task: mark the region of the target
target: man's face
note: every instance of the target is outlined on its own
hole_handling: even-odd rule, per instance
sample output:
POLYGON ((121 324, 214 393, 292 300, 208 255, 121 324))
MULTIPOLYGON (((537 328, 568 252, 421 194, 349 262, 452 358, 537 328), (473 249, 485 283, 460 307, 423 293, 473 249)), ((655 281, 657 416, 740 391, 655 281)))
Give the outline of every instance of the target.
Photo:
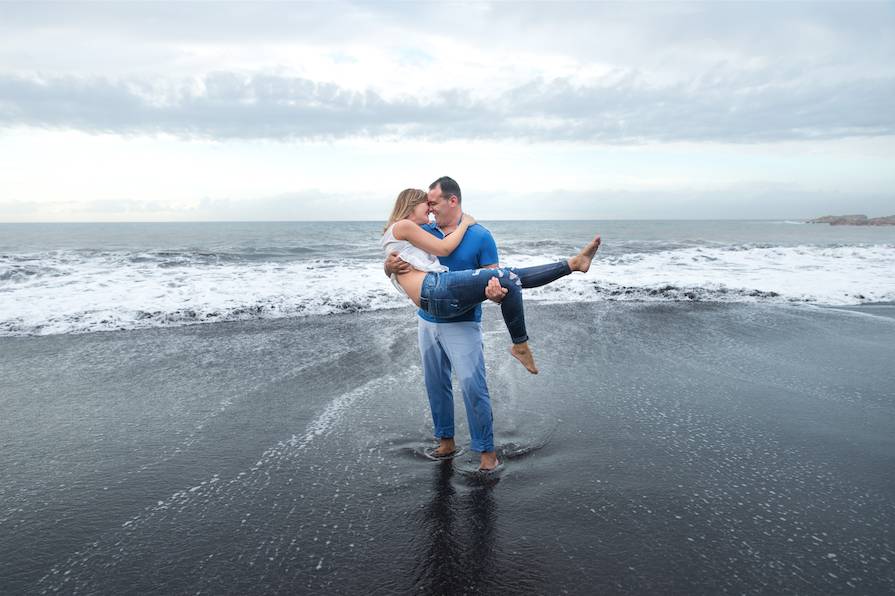
POLYGON ((439 227, 451 224, 454 217, 454 207, 456 199, 452 197, 445 197, 442 192, 440 185, 437 185, 428 191, 427 200, 429 212, 433 214, 439 227))

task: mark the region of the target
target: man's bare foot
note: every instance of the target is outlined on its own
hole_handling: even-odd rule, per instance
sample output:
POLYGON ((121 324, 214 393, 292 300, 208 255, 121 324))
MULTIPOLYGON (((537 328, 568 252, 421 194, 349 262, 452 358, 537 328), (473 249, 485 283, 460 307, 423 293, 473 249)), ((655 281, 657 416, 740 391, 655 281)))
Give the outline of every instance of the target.
POLYGON ((496 456, 496 452, 492 451, 488 452, 481 452, 479 471, 491 471, 498 467, 500 463, 496 456))
POLYGON ((524 343, 514 344, 511 348, 511 354, 524 365, 527 370, 533 374, 538 374, 538 370, 535 364, 533 356, 527 342, 522 342, 524 343))
POLYGON ((450 455, 456 451, 455 442, 453 438, 440 438, 439 446, 431 453, 437 457, 444 457, 450 455))
POLYGON ((569 267, 573 271, 587 272, 596 253, 601 243, 601 237, 598 235, 582 249, 579 254, 573 257, 568 260, 569 267))

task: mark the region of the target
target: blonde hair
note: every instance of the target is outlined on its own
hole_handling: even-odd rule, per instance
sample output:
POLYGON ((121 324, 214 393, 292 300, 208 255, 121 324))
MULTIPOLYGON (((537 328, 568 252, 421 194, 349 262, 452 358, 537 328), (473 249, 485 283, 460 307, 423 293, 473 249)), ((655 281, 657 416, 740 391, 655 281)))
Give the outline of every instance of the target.
POLYGON ((396 222, 406 218, 413 210, 419 204, 427 201, 427 193, 419 189, 405 189, 397 196, 393 210, 385 226, 384 231, 396 222))

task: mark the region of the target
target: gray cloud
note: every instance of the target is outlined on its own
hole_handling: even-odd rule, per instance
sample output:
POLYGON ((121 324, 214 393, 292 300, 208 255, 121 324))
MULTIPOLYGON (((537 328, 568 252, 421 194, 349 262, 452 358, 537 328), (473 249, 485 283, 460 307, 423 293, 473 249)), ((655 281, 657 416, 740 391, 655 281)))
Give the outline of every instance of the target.
POLYGON ((482 99, 463 89, 446 89, 425 99, 409 97, 390 100, 373 91, 360 92, 296 77, 218 72, 197 79, 151 85, 146 82, 71 76, 41 78, 0 75, 0 126, 29 126, 127 134, 161 133, 216 139, 335 139, 349 137, 390 137, 430 139, 481 139, 621 143, 697 141, 740 143, 895 134, 895 77, 863 78, 844 84, 818 82, 786 69, 741 73, 720 63, 716 68, 687 82, 656 86, 641 80, 636 71, 614 73, 600 85, 581 86, 562 78, 551 80, 537 79, 489 99, 482 99))
POLYGON ((138 71, 146 69, 167 72, 182 66, 183 44, 229 47, 266 43, 298 43, 339 48, 358 43, 400 52, 402 45, 423 49, 432 38, 477 48, 485 54, 492 50, 566 56, 584 64, 605 64, 664 73, 698 73, 721 58, 747 63, 752 60, 837 70, 840 77, 895 74, 895 21, 892 2, 753 3, 733 2, 589 3, 585 2, 411 3, 332 2, 324 3, 169 2, 165 3, 6 2, 0 4, 0 65, 20 71, 93 73, 138 71))
POLYGON ((872 54, 890 64, 895 16, 891 2, 756 3, 752 2, 663 2, 659 3, 535 2, 415 3, 330 1, 326 3, 192 2, 49 2, 8 0, 0 4, 0 32, 5 38, 51 34, 58 38, 68 33, 88 40, 106 36, 141 42, 209 41, 214 42, 300 41, 341 43, 367 38, 384 44, 393 43, 410 32, 470 41, 482 46, 550 48, 581 56, 609 48, 618 51, 616 57, 654 55, 671 46, 737 48, 752 54, 781 58, 780 49, 789 55, 838 56, 846 60, 863 59, 872 54), (823 35, 825 44, 817 44, 817 35, 823 35))
POLYGON ((268 3, 227 1, 223 2, 187 1, 157 3, 147 2, 44 2, 29 0, 16 2, 7 0, 0 4, 0 31, 10 34, 26 31, 39 34, 43 32, 112 35, 145 41, 250 41, 342 38, 352 34, 352 30, 365 27, 376 21, 376 11, 362 5, 333 0, 327 3, 291 2, 268 3))
MULTIPOLYGON (((620 143, 684 141, 752 142, 890 135, 895 125, 895 61, 895 20, 891 3, 759 3, 475 3, 470 5, 419 3, 123 3, 1 3, 0 13, 0 128, 20 125, 128 134, 165 132, 180 136, 220 139, 335 139, 355 136, 430 139, 478 139, 620 143), (376 89, 358 92, 325 82, 260 72, 194 72, 189 48, 202 47, 215 56, 265 43, 302 43, 324 49, 337 62, 363 64, 362 46, 373 44, 393 57, 395 67, 428 65, 426 42, 436 38, 481 51, 482 67, 498 75, 503 65, 487 63, 493 51, 545 56, 574 63, 576 68, 616 69, 599 82, 584 86, 515 64, 513 78, 529 82, 485 99, 482 89, 464 89, 449 80, 432 96, 387 99, 376 89), (158 73, 189 78, 166 80, 158 73)), ((285 61, 301 66, 300 54, 285 61)))

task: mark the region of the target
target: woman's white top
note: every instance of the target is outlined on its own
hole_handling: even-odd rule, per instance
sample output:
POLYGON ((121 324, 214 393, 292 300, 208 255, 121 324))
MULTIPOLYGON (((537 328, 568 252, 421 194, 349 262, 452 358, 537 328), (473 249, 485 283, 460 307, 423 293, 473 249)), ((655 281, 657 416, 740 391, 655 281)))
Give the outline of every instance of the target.
MULTIPOLYGON (((397 252, 399 258, 408 263, 416 270, 430 272, 445 272, 449 269, 440 263, 437 257, 413 245, 409 241, 396 239, 393 233, 394 223, 384 233, 380 242, 386 255, 397 252)), ((392 283, 402 294, 407 295, 397 280, 397 275, 393 273, 391 277, 392 283)))

